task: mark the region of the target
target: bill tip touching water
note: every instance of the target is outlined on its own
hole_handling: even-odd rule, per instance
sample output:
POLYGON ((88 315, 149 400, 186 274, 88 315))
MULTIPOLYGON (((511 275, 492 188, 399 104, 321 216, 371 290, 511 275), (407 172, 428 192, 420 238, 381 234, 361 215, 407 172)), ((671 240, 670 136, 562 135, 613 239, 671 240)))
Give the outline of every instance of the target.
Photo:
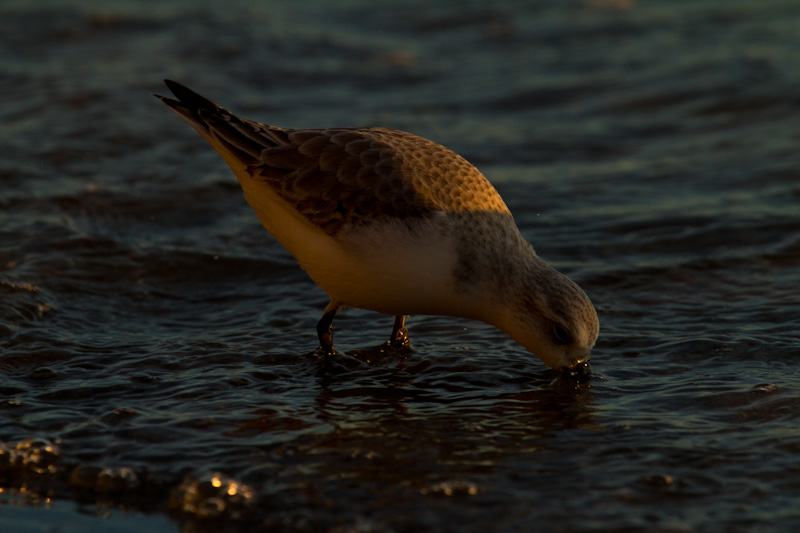
POLYGON ((405 316, 415 314, 438 314, 480 320, 498 327, 552 368, 585 373, 599 329, 597 314, 586 293, 569 278, 547 265, 521 235, 506 204, 486 178, 475 167, 449 149, 416 135, 383 128, 286 129, 241 119, 180 84, 165 80, 176 99, 158 96, 167 106, 202 135, 230 166, 261 223, 284 246, 331 299, 316 328, 322 352, 333 356, 333 319, 343 307, 363 308, 396 317, 389 342, 397 348, 408 344, 405 316))

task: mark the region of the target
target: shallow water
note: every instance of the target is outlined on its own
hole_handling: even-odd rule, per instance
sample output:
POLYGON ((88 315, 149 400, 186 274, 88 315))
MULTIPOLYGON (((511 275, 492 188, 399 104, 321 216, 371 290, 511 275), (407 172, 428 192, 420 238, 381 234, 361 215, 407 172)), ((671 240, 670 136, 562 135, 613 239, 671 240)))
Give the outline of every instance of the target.
POLYGON ((310 3, 152 2, 51 1, 47 5, 11 0, 0 5, 0 122, 0 504, 1 529, 84 531, 426 531, 731 531, 796 530, 800 525, 800 295, 800 96, 800 5, 793 0, 496 2, 433 6, 423 1, 310 3), (314 357, 315 326, 327 299, 259 225, 222 160, 154 97, 164 77, 177 79, 244 117, 288 127, 379 125, 412 131, 453 148, 482 169, 496 186, 540 255, 584 287, 599 309, 601 329, 589 379, 564 379, 489 326, 451 318, 414 316, 408 322, 413 352, 383 351, 392 318, 350 309, 337 318, 337 347, 352 355, 330 364, 314 357))

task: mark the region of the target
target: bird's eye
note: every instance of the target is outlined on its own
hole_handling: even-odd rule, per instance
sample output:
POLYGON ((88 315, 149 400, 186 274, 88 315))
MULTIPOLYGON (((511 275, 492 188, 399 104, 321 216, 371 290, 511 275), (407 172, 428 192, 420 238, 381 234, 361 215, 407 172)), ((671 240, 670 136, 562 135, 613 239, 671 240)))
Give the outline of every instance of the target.
POLYGON ((554 323, 552 330, 553 339, 556 344, 563 345, 567 345, 571 343, 572 339, 570 334, 566 328, 557 323, 554 323))

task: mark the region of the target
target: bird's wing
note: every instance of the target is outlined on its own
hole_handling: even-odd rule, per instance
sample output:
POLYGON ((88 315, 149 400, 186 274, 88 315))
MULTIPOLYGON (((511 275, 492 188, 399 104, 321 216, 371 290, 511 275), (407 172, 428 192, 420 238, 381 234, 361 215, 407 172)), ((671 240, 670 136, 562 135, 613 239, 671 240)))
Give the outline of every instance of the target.
POLYGON ((178 83, 165 81, 178 100, 159 96, 169 107, 201 133, 229 161, 239 162, 252 179, 264 181, 311 223, 332 236, 346 226, 368 223, 384 217, 405 218, 422 217, 436 211, 453 212, 490 211, 508 213, 508 209, 496 190, 476 168, 451 150, 424 138, 401 131, 379 128, 284 129, 242 119, 178 83))

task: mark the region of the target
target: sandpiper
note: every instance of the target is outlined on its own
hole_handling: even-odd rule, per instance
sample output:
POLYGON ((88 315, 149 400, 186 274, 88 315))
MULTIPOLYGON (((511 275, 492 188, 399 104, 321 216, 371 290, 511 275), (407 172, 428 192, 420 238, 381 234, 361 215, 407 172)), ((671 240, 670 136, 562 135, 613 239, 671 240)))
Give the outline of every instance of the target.
POLYGON ((438 314, 481 320, 501 329, 552 368, 585 372, 598 334, 598 316, 589 298, 577 284, 545 263, 521 235, 505 202, 481 172, 456 153, 427 139, 402 131, 369 127, 309 129, 287 129, 241 119, 177 82, 164 80, 177 99, 157 95, 168 107, 200 133, 230 166, 262 225, 284 246, 331 299, 317 327, 321 351, 328 356, 334 355, 332 320, 344 306, 361 308, 395 316, 394 326, 389 343, 398 348, 409 343, 404 319, 410 314, 438 314))

